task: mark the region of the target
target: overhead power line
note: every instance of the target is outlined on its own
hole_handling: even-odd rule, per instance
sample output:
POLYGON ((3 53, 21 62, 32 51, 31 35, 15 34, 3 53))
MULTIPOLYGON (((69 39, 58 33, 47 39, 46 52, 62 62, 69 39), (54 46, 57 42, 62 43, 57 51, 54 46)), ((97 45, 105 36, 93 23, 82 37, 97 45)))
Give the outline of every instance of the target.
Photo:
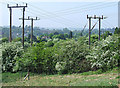
MULTIPOLYGON (((66 18, 60 17, 59 18, 55 15, 54 14, 54 18, 50 18, 51 15, 49 14, 47 14, 43 15, 45 14, 42 15, 39 11, 35 13, 31 11, 26 11, 29 13, 31 13, 38 16, 43 17, 49 17, 50 20, 53 21, 58 22, 56 23, 61 23, 65 25, 73 24, 70 26, 75 25, 73 21, 74 20, 70 20, 66 18), (55 17, 56 19, 57 20, 54 19, 55 17), (39 14, 36 14, 37 13, 39 14), (63 21, 60 21, 61 20, 63 21)), ((78 25, 77 23, 76 27, 78 25)), ((42 19, 42 18, 41 17, 41 19, 42 19)))
POLYGON ((57 14, 62 13, 69 13, 70 14, 72 12, 76 12, 88 9, 88 11, 91 7, 92 9, 95 8, 93 9, 97 8, 101 7, 99 8, 105 7, 116 6, 114 5, 118 3, 103 3, 105 4, 101 3, 95 4, 92 3, 91 5, 87 5, 82 7, 82 6, 72 9, 68 9, 64 10, 56 11, 53 13, 59 13, 57 14))
MULTIPOLYGON (((40 13, 40 16, 42 16, 43 18, 46 17, 46 19, 51 19, 51 20, 54 20, 52 18, 62 19, 62 20, 65 20, 62 22, 67 21, 65 22, 66 25, 66 22, 68 23, 71 23, 72 24, 73 21, 72 20, 66 19, 65 18, 64 19, 60 17, 62 16, 62 13, 59 13, 60 15, 57 14, 57 15, 54 15, 50 13, 46 13, 46 11, 36 6, 35 6, 29 3, 31 7, 35 8, 35 12, 34 12, 34 15, 35 13, 40 13), (36 10, 38 10, 36 11, 36 10), (41 14, 43 14, 41 15, 41 14), (36 8, 37 8, 37 9, 36 8)), ((77 10, 78 11, 78 13, 82 13, 82 12, 91 11, 93 9, 93 10, 96 10, 94 8, 96 8, 98 10, 99 8, 96 8, 96 7, 102 6, 100 8, 103 6, 103 7, 107 7, 107 8, 110 7, 110 5, 115 6, 114 4, 116 4, 116 3, 112 3, 110 2, 110 3, 106 3, 104 2, 104 3, 98 2, 97 4, 93 4, 93 3, 91 3, 87 5, 82 5, 83 6, 82 8, 80 7, 82 10, 84 6, 87 6, 87 7, 91 8, 91 6, 90 5, 92 5, 92 9, 88 9, 87 8, 85 10, 81 12, 81 11, 79 11, 79 9, 77 10), (95 7, 93 8, 93 7, 95 7), (104 6, 105 5, 105 6, 104 6)), ((66 11, 67 14, 70 14, 66 11)), ((70 8, 70 9, 73 9, 73 8, 70 8)), ((73 14, 73 12, 71 12, 73 14)), ((41 19, 43 19, 41 18, 41 19)), ((20 1, 19 1, 20 2, 20 1)), ((79 7, 79 6, 78 6, 79 7)), ((77 7, 76 7, 77 8, 77 7)), ((69 9, 69 8, 68 8, 69 9)), ((55 14, 55 13, 54 13, 55 14)), ((58 21, 57 22, 58 22, 58 21)))
MULTIPOLYGON (((107 5, 105 4, 105 5, 101 5, 101 7, 99 7, 99 5, 96 5, 97 6, 91 7, 90 6, 88 8, 83 8, 81 7, 81 9, 78 9, 76 11, 73 12, 73 11, 65 11, 65 14, 61 12, 58 13, 53 12, 54 14, 57 14, 57 16, 54 15, 52 14, 51 17, 59 17, 64 15, 70 15, 70 14, 74 14, 74 13, 82 13, 87 11, 95 10, 96 9, 98 10, 98 9, 101 9, 106 7, 106 8, 109 8, 110 6, 115 6, 116 3, 113 4, 113 3, 111 3, 107 5), (77 11, 77 12, 76 12, 77 11)), ((42 14, 46 14, 46 11, 38 7, 30 4, 31 7, 35 8, 35 10, 37 10, 41 12, 42 14), (36 9, 36 8, 38 8, 36 9), (44 11, 42 12, 42 11, 44 11)), ((49 18, 50 16, 48 17, 49 18)), ((49 14, 50 15, 50 13, 49 14)))

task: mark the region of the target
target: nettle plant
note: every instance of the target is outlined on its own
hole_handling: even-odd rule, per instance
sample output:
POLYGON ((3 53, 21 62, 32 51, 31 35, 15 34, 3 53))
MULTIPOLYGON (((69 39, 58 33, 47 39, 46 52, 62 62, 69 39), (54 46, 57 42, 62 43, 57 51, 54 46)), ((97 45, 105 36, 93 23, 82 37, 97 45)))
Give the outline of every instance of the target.
POLYGON ((99 69, 99 68, 104 70, 105 71, 111 69, 116 66, 118 65, 119 54, 120 52, 119 47, 118 49, 119 39, 118 41, 119 36, 108 36, 104 41, 104 39, 101 41, 96 43, 99 45, 93 47, 92 52, 91 50, 90 55, 87 55, 86 57, 91 63, 93 69, 94 67, 98 69, 99 69))

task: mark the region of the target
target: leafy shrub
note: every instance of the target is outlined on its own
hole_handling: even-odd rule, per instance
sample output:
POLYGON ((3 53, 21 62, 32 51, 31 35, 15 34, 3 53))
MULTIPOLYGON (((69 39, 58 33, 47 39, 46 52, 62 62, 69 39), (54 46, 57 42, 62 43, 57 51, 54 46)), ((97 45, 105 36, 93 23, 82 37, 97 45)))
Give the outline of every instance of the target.
POLYGON ((51 47, 55 44, 51 41, 47 41, 45 44, 45 46, 50 47, 51 47))
POLYGON ((105 32, 105 33, 100 36, 105 39, 109 36, 113 36, 111 35, 113 34, 108 31, 105 32))
POLYGON ((59 40, 59 38, 54 38, 53 41, 53 43, 57 43, 59 40))
POLYGON ((14 39, 13 38, 13 42, 17 42, 23 40, 19 37, 14 39))
POLYGON ((16 67, 16 59, 17 57, 21 57, 22 53, 23 55, 23 50, 22 46, 20 42, 14 42, 16 43, 12 42, 10 43, 3 43, 2 46, 2 61, 3 59, 2 63, 3 62, 2 66, 2 70, 5 71, 7 71, 12 72, 14 67, 15 65, 16 67))
POLYGON ((98 42, 98 46, 94 46, 94 47, 90 53, 90 55, 87 55, 86 58, 91 62, 92 68, 96 67, 94 68, 98 69, 100 68, 105 71, 111 69, 116 66, 118 66, 119 55, 120 51, 118 46, 119 42, 118 38, 120 37, 118 36, 111 36, 107 37, 104 41, 104 38, 102 41, 98 42))
POLYGON ((120 34, 120 28, 117 28, 116 26, 114 33, 115 34, 120 34))
POLYGON ((96 34, 92 35, 91 36, 91 42, 94 43, 97 41, 98 41, 98 35, 94 35, 96 34))
POLYGON ((11 42, 9 43, 3 43, 2 46, 2 69, 4 73, 4 71, 9 72, 15 72, 21 69, 22 69, 20 65, 21 61, 20 63, 19 58, 22 58, 22 56, 24 52, 26 49, 26 48, 30 47, 30 44, 26 42, 24 44, 25 48, 23 50, 22 43, 20 42, 11 42))
POLYGON ((34 46, 27 49, 27 53, 26 51, 21 59, 18 59, 23 63, 22 67, 23 65, 25 70, 28 69, 30 69, 31 72, 34 68, 34 72, 35 71, 38 73, 42 73, 51 74, 55 73, 55 64, 56 64, 53 58, 52 57, 54 53, 53 54, 54 48, 50 47, 45 47, 45 42, 41 42, 38 44, 34 47, 34 46))
POLYGON ((56 38, 61 39, 65 39, 64 34, 57 34, 59 35, 55 35, 51 38, 53 39, 56 38))
POLYGON ((0 39, 0 44, 6 42, 8 42, 8 38, 6 37, 4 37, 0 39))
MULTIPOLYGON (((35 46, 31 47, 26 50, 28 51, 24 53, 22 58, 18 60, 20 61, 18 62, 22 62, 24 67, 24 69, 30 69, 31 72, 33 68, 36 72, 40 73, 53 74, 57 72, 57 70, 59 74, 70 73, 77 73, 81 72, 88 71, 92 68, 89 67, 91 67, 88 61, 87 61, 85 56, 88 55, 89 49, 88 51, 88 46, 84 43, 82 39, 81 39, 78 41, 76 41, 72 39, 68 40, 61 40, 55 43, 56 44, 52 47, 46 47, 46 42, 41 42, 39 43, 35 46)), ((51 42, 53 41, 49 41, 47 42, 51 42)))
POLYGON ((62 74, 65 69, 66 65, 66 62, 57 62, 55 67, 58 72, 58 74, 62 74))
POLYGON ((57 62, 66 62, 66 64, 64 68, 65 69, 60 70, 56 69, 59 73, 77 73, 87 71, 91 70, 90 69, 89 62, 87 61, 85 57, 88 53, 89 51, 87 45, 79 40, 79 42, 74 40, 65 40, 67 41, 62 40, 60 41, 55 45, 53 46, 56 47, 56 51, 54 57, 55 58, 57 59, 57 62))

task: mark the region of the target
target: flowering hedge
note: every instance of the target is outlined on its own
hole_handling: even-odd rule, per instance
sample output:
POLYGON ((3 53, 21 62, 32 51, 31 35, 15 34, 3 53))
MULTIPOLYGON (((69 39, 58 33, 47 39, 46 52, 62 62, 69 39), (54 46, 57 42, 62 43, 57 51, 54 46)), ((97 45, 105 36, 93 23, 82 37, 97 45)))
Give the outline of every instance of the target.
MULTIPOLYGON (((24 51, 22 45, 22 43, 20 42, 12 42, 10 43, 2 43, 2 69, 4 71, 2 72, 7 71, 11 72, 19 70, 18 59, 19 58, 21 58, 24 51)), ((25 43, 25 47, 29 47, 29 44, 27 43, 25 43)))
POLYGON ((120 38, 120 36, 114 35, 112 36, 108 36, 104 41, 104 39, 101 41, 96 43, 99 45, 93 47, 93 48, 89 55, 86 56, 86 57, 91 63, 93 69, 93 67, 98 68, 100 68, 104 70, 112 69, 114 67, 118 65, 118 60, 120 59, 119 56, 120 55, 119 52, 120 54, 119 46, 118 46, 120 42, 118 39, 120 38))

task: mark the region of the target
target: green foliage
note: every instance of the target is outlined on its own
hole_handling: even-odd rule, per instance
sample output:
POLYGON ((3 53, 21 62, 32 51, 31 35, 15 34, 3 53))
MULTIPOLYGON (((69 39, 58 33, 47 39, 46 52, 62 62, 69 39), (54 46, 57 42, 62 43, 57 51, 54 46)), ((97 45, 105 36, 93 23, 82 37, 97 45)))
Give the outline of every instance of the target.
POLYGON ((64 35, 65 39, 70 37, 69 36, 69 35, 65 33, 64 35))
POLYGON ((59 33, 58 32, 54 32, 54 35, 58 35, 59 33))
POLYGON ((117 28, 116 26, 114 33, 115 34, 120 34, 120 28, 117 28))
POLYGON ((19 73, 15 73, 13 74, 9 72, 5 72, 7 73, 2 73, 2 81, 3 83, 14 82, 18 80, 19 80, 19 76, 20 78, 19 74, 20 75, 19 73))
MULTIPOLYGON (((37 40, 36 36, 33 35, 32 38, 33 41, 36 42, 37 42, 37 40)), ((28 40, 32 39, 31 38, 31 34, 28 35, 28 40)))
POLYGON ((57 34, 59 35, 55 35, 51 38, 55 39, 53 38, 65 39, 64 34, 57 34))
POLYGON ((49 36, 52 40, 53 34, 54 33, 51 33, 50 32, 49 36))
POLYGON ((66 66, 66 62, 57 62, 55 67, 58 72, 58 74, 62 74, 64 71, 66 66))
POLYGON ((29 40, 28 37, 24 37, 24 41, 27 42, 31 43, 30 42, 30 38, 29 40))
POLYGON ((45 43, 45 46, 50 47, 52 47, 54 44, 52 40, 51 39, 49 40, 45 43))
POLYGON ((69 38, 72 38, 73 36, 72 30, 71 32, 70 30, 69 38))
POLYGON ((92 35, 91 36, 91 43, 96 43, 94 42, 98 41, 98 35, 94 35, 96 34, 92 35))
POLYGON ((6 37, 4 37, 0 39, 0 44, 5 43, 3 42, 8 42, 8 38, 6 37))
POLYGON ((21 60, 25 69, 29 69, 28 68, 32 71, 32 69, 36 70, 36 72, 41 73, 51 74, 55 72, 54 69, 55 71, 55 63, 53 57, 52 59, 53 53, 54 48, 50 47, 45 47, 45 43, 43 42, 40 43, 36 45, 38 46, 28 48, 27 52, 25 52, 22 59, 21 60))
MULTIPOLYGON (((88 53, 90 51, 87 49, 87 45, 82 42, 78 42, 74 40, 68 40, 64 41, 62 40, 56 44, 55 47, 57 48, 55 53, 54 58, 56 58, 58 63, 63 62, 65 62, 66 63, 65 68, 64 66, 63 65, 64 69, 61 70, 55 69, 62 73, 77 73, 86 71, 90 70, 89 61, 88 63, 85 57, 88 53)), ((62 66, 61 64, 60 67, 62 66)), ((56 65, 58 65, 57 63, 56 65)))
POLYGON ((103 39, 102 41, 98 42, 98 46, 94 46, 91 52, 90 51, 90 55, 87 55, 86 58, 91 62, 92 68, 96 68, 96 69, 100 68, 105 71, 111 69, 116 66, 118 65, 119 55, 120 51, 118 46, 119 42, 118 39, 120 36, 115 36, 115 35, 113 36, 108 36, 105 40, 103 39))
MULTIPOLYGON (((95 41, 98 41, 98 35, 94 34, 92 35, 91 36, 91 40, 90 38, 91 45, 93 45, 97 42, 95 41)), ((88 44, 89 40, 89 35, 84 41, 88 44)))
POLYGON ((21 62, 20 63, 19 58, 22 58, 22 56, 24 52, 26 49, 26 48, 30 47, 30 43, 29 45, 26 41, 24 44, 24 48, 23 50, 22 43, 20 42, 12 42, 10 43, 3 43, 2 46, 2 68, 3 72, 15 72, 22 69, 20 64, 21 62))
MULTIPOLYGON (((2 69, 3 71, 7 71, 12 72, 14 69, 13 70, 14 66, 18 65, 16 64, 16 60, 19 56, 19 59, 23 53, 23 51, 22 46, 20 42, 12 42, 10 43, 3 43, 2 46, 2 61, 3 59, 2 63, 3 61, 2 69)), ((18 70, 17 68, 16 70, 18 70)))
POLYGON ((17 42, 23 40, 19 37, 14 39, 13 38, 13 42, 17 42))
MULTIPOLYGON (((92 36, 91 34, 91 48, 89 51, 88 44, 88 37, 82 36, 78 38, 79 37, 77 37, 72 38, 72 37, 72 35, 68 35, 68 30, 66 29, 63 30, 66 31, 66 34, 62 33, 56 31, 55 33, 40 35, 42 36, 37 36, 37 39, 34 35, 35 41, 34 40, 33 45, 31 48, 29 43, 30 41, 30 34, 29 37, 25 39, 25 47, 23 51, 22 47, 22 43, 17 41, 21 41, 21 38, 17 38, 13 40, 15 42, 7 43, 3 43, 2 55, 3 63, 3 69, 2 67, 3 72, 6 71, 15 72, 20 70, 27 71, 29 68, 30 72, 43 73, 50 74, 54 74, 58 72, 59 74, 72 73, 78 73, 85 72, 93 70, 101 69, 99 73, 104 70, 104 71, 107 70, 114 68, 116 66, 118 66, 118 63, 117 63, 119 59, 120 50, 119 44, 120 46, 120 37, 117 33, 113 35, 109 32, 104 33, 104 35, 105 39, 98 41, 98 35, 93 34, 92 36), (73 39, 69 39, 67 38, 71 38, 73 39)), ((77 36, 77 30, 76 33, 74 35, 77 36)), ((72 32, 69 31, 70 34, 72 34, 72 32)), ((5 38, 4 41, 7 41, 5 38)))
POLYGON ((27 49, 27 53, 26 51, 23 56, 19 61, 23 63, 24 68, 27 69, 29 68, 32 72, 32 69, 35 69, 36 71, 36 72, 49 74, 56 73, 57 70, 59 74, 70 73, 77 73, 87 71, 91 69, 90 66, 89 62, 87 61, 85 56, 88 54, 89 50, 88 51, 88 47, 83 41, 84 38, 82 38, 78 40, 80 41, 70 40, 72 39, 66 40, 61 40, 57 42, 56 42, 54 46, 49 43, 54 42, 51 39, 46 42, 42 42, 38 43, 34 48, 34 46, 27 49))
POLYGON ((110 35, 111 36, 113 34, 108 31, 105 32, 105 33, 100 36, 104 39, 105 39, 110 35))
POLYGON ((54 44, 58 42, 60 39, 58 38, 54 38, 53 41, 54 44))
POLYGON ((96 71, 92 71, 81 73, 81 75, 91 75, 98 74, 102 74, 103 73, 102 69, 100 69, 96 71))

